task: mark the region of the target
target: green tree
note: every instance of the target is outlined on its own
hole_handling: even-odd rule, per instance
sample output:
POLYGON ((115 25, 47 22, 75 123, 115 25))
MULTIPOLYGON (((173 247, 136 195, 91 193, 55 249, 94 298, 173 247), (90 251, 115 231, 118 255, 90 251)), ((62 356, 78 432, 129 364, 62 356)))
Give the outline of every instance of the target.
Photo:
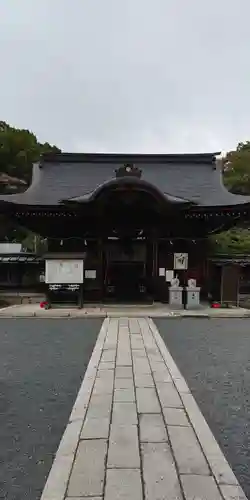
MULTIPOLYGON (((228 152, 223 161, 223 171, 224 183, 228 190, 236 194, 250 195, 250 141, 238 143, 236 150, 228 152)), ((211 253, 237 254, 250 254, 250 228, 234 227, 232 229, 210 237, 211 253)))
MULTIPOLYGON (((4 121, 0 121, 0 193, 8 193, 19 190, 26 189, 31 180, 33 163, 37 161, 42 153, 53 152, 61 152, 56 146, 52 146, 47 142, 43 144, 39 143, 35 135, 28 130, 13 128, 4 121)), ((18 227, 5 216, 1 214, 0 219, 0 241, 26 241, 28 248, 33 239, 33 235, 24 228, 18 227)))
POLYGON ((239 143, 235 151, 230 151, 226 156, 223 162, 224 181, 227 188, 232 192, 238 194, 250 194, 250 141, 248 141, 243 143, 239 143))
POLYGON ((48 143, 40 144, 33 133, 28 130, 13 128, 4 121, 0 121, 0 175, 6 174, 10 177, 20 179, 28 183, 30 182, 32 173, 32 164, 37 161, 42 153, 49 152, 61 152, 56 146, 52 146, 48 143))
POLYGON ((250 255, 250 230, 246 228, 239 228, 236 227, 229 230, 216 235, 210 236, 210 245, 211 253, 216 254, 227 254, 231 255, 235 254, 239 254, 250 255))

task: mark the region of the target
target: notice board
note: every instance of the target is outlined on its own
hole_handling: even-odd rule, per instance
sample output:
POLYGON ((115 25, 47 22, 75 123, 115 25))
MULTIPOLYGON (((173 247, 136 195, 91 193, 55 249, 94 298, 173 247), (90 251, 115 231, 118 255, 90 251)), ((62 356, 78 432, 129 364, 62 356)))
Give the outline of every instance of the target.
POLYGON ((83 260, 63 259, 52 259, 50 260, 46 260, 45 265, 45 282, 49 284, 78 284, 83 283, 84 275, 84 271, 83 260))

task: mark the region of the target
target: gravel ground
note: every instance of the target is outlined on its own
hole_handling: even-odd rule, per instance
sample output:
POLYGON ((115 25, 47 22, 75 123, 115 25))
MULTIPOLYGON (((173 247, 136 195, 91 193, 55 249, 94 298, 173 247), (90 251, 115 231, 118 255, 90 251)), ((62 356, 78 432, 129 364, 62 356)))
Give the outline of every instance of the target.
POLYGON ((166 344, 185 378, 205 417, 244 490, 248 498, 250 498, 250 320, 244 319, 224 319, 220 320, 190 319, 170 320, 160 319, 155 322, 166 344))
POLYGON ((0 499, 9 500, 35 500, 39 499, 65 427, 67 422, 101 326, 102 321, 90 319, 63 319, 0 319, 0 499))

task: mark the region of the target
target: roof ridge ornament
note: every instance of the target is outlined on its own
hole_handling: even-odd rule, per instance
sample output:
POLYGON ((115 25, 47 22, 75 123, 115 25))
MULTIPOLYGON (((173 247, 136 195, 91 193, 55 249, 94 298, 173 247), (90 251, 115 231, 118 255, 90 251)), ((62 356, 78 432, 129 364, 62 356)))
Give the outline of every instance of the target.
POLYGON ((116 176, 117 178, 124 177, 135 177, 140 179, 142 174, 142 170, 141 170, 136 166, 132 163, 125 163, 124 165, 115 170, 116 176))

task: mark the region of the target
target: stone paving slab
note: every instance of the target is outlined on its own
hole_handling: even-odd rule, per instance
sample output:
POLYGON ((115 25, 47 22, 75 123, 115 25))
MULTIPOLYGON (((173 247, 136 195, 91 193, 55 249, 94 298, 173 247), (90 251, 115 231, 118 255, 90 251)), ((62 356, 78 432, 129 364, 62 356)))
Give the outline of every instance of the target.
POLYGON ((164 441, 168 442, 168 438, 165 425, 164 426, 164 421, 161 414, 140 414, 139 417, 140 442, 142 443, 146 442, 153 443, 158 442, 163 443, 164 441))
POLYGON ((221 495, 219 491, 215 482, 214 478, 206 476, 198 475, 181 475, 181 481, 184 493, 186 500, 202 499, 205 500, 221 500, 221 495))
POLYGON ((112 423, 111 425, 109 441, 107 468, 118 468, 139 469, 140 465, 139 446, 138 433, 138 429, 137 425, 117 425, 116 423, 112 423))
POLYGON ((94 439, 90 440, 81 440, 79 444, 68 486, 68 496, 101 496, 103 492, 105 473, 105 459, 107 452, 107 440, 101 439, 94 439))
POLYGON ((194 500, 247 500, 200 411, 186 383, 163 341, 153 321, 149 319, 121 317, 105 319, 101 330, 67 427, 46 484, 41 500, 89 499, 96 500, 194 500), (132 366, 126 364, 131 359, 132 366))
POLYGON ((108 469, 107 472, 106 484, 105 493, 105 498, 109 500, 143 500, 142 491, 141 475, 139 469, 108 469))

